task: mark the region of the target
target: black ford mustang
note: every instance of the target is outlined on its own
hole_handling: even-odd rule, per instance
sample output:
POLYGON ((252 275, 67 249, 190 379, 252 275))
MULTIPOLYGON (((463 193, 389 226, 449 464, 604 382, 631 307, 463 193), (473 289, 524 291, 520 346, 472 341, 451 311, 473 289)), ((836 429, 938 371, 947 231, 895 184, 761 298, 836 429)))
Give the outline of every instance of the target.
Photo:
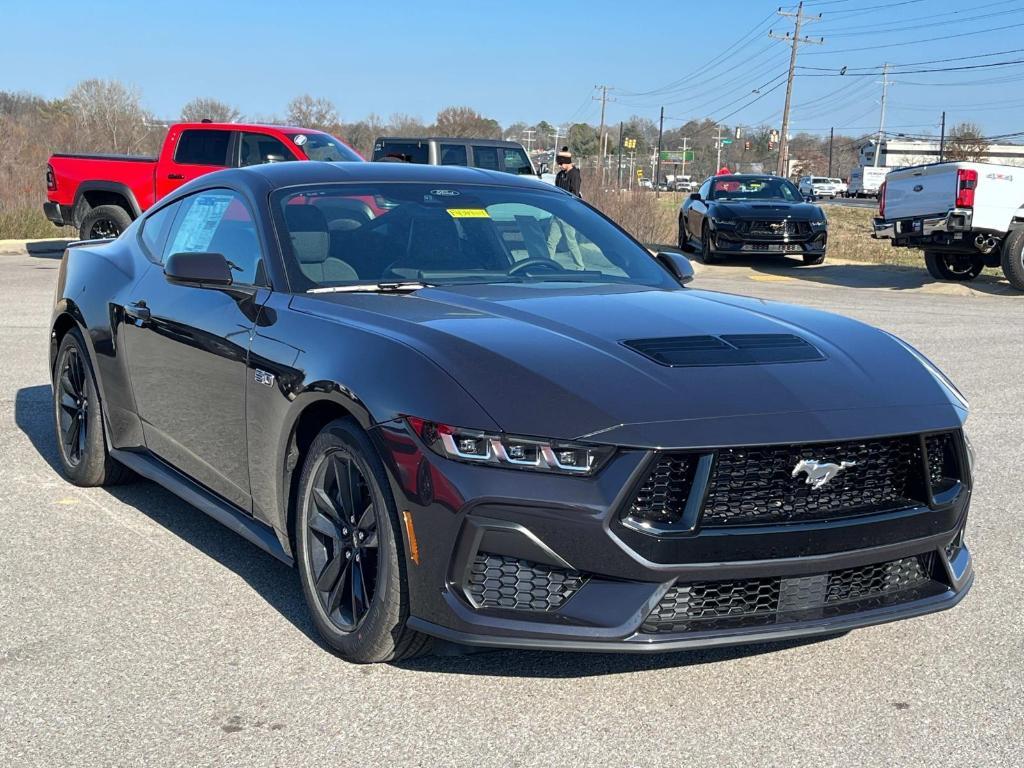
POLYGON ((827 243, 827 221, 821 207, 806 202, 796 186, 784 178, 766 175, 735 174, 711 177, 684 201, 679 212, 678 233, 680 248, 687 251, 696 250, 704 263, 713 263, 727 256, 789 255, 802 257, 804 264, 816 265, 824 262, 827 243))
POLYGON ((397 659, 424 651, 431 637, 489 646, 651 651, 830 633, 952 607, 972 584, 972 567, 962 536, 971 495, 971 455, 962 430, 968 405, 944 376, 915 350, 886 333, 836 315, 684 288, 692 273, 684 257, 650 253, 582 201, 536 180, 465 168, 373 164, 289 163, 205 175, 159 202, 115 240, 69 247, 60 267, 50 344, 57 435, 66 476, 80 485, 105 485, 137 474, 157 481, 284 562, 295 563, 315 623, 331 647, 358 662, 397 659))

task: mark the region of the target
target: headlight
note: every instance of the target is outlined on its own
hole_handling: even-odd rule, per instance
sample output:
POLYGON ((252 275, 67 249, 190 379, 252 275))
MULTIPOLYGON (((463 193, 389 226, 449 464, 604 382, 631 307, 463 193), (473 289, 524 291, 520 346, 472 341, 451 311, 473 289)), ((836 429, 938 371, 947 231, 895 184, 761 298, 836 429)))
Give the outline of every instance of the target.
POLYGON ((614 448, 538 438, 516 436, 500 433, 490 433, 440 424, 411 416, 406 418, 410 426, 429 448, 439 455, 458 461, 504 467, 574 475, 593 475, 614 452, 614 448))
POLYGON ((897 336, 893 334, 886 332, 889 336, 901 345, 909 352, 927 369, 940 385, 950 393, 953 397, 966 411, 970 409, 969 403, 965 397, 945 374, 933 363, 925 356, 908 343, 897 336))
POLYGON ((825 229, 827 226, 827 220, 818 220, 810 222, 812 229, 819 230, 825 229))
POLYGON ((735 228, 736 221, 732 219, 722 219, 712 216, 709 218, 714 225, 719 228, 735 228))

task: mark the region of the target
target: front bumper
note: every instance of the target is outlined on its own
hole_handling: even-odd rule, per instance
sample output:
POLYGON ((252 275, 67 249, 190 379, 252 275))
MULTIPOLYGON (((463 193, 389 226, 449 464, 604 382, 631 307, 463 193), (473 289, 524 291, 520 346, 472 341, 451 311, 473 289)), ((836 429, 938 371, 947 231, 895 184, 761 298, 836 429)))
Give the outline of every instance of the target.
POLYGON ((770 256, 789 255, 802 256, 806 255, 815 256, 824 255, 827 245, 827 230, 813 231, 809 234, 798 234, 781 237, 759 237, 728 229, 717 229, 713 231, 712 250, 714 255, 761 256, 770 256))
POLYGON ((441 638, 469 645, 597 651, 654 652, 825 635, 948 609, 962 600, 973 580, 971 555, 961 541, 971 495, 966 485, 952 502, 847 519, 728 529, 698 529, 681 536, 653 536, 624 526, 619 514, 650 467, 651 451, 623 450, 592 479, 466 465, 436 456, 402 425, 392 424, 375 431, 403 520, 406 553, 414 536, 418 561, 407 563, 411 605, 410 627, 441 638), (752 584, 771 593, 769 604, 746 616, 717 613, 710 621, 689 616, 680 627, 655 621, 679 595, 700 589, 741 590, 752 584), (825 593, 839 575, 871 571, 879 565, 914 561, 927 569, 927 578, 905 589, 829 602, 825 593))

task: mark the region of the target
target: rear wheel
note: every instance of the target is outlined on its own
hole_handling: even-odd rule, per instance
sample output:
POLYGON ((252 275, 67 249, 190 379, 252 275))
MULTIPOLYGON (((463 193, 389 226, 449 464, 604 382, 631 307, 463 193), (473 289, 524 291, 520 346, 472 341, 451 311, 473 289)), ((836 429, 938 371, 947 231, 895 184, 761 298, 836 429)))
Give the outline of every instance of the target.
POLYGON ((80 239, 85 240, 116 238, 133 222, 126 209, 116 205, 101 205, 91 209, 82 220, 79 235, 80 239))
POLYGON ((355 423, 343 418, 326 425, 308 450, 300 481, 295 533, 300 582, 315 624, 326 642, 348 660, 363 663, 399 660, 425 652, 430 638, 405 628, 409 613, 408 583, 397 513, 382 464, 366 434, 355 423))
POLYGON ((71 330, 63 337, 57 353, 53 379, 53 399, 58 453, 65 476, 74 484, 85 487, 113 485, 130 479, 133 473, 110 456, 106 446, 99 396, 89 358, 81 335, 77 328, 71 330))
POLYGON ((984 267, 982 259, 979 255, 942 253, 933 251, 925 251, 926 268, 931 276, 939 280, 958 281, 962 282, 972 280, 980 274, 984 267))
POLYGON ((1004 274, 1012 287, 1018 290, 1024 291, 1024 230, 1013 230, 1007 236, 1002 246, 1001 264, 1004 274))

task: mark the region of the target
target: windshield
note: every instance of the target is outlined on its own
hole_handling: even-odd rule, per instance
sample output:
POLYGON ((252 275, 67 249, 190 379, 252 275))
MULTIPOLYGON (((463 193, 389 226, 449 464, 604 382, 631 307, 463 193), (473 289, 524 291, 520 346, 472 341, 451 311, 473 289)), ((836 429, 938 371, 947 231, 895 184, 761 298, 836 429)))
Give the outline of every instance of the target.
POLYGON ((327 134, 316 132, 291 134, 290 137, 294 144, 300 147, 310 160, 319 161, 360 161, 364 160, 356 152, 339 140, 327 134))
POLYGON ((584 283, 621 283, 677 288, 677 284, 648 252, 580 200, 556 192, 470 185, 402 183, 316 185, 282 190, 274 194, 275 217, 293 290, 298 293, 319 288, 413 281, 434 285, 466 283, 547 282, 584 283))
POLYGON ((795 186, 789 180, 778 177, 749 178, 731 177, 717 177, 713 182, 709 199, 719 200, 774 199, 780 199, 793 202, 800 201, 804 198, 795 186))
POLYGON ((827 178, 819 177, 815 177, 812 179, 812 183, 817 184, 830 184, 834 180, 827 178))

